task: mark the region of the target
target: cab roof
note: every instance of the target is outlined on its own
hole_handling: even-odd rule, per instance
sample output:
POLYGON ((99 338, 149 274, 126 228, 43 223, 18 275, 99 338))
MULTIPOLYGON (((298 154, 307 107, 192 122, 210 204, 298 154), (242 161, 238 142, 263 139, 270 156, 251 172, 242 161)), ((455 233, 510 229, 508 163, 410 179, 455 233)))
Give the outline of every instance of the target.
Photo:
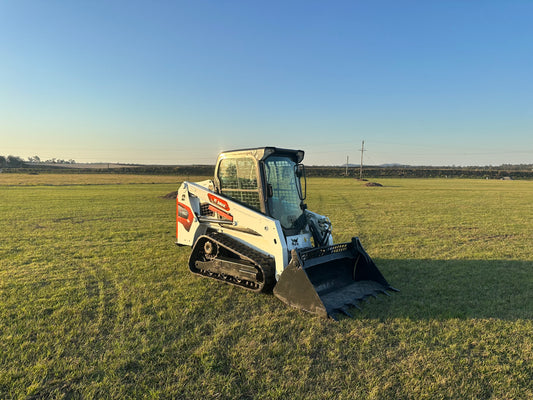
POLYGON ((296 163, 300 163, 304 157, 304 150, 298 150, 281 148, 277 147, 268 146, 264 147, 242 149, 234 150, 224 151, 219 154, 218 159, 225 158, 231 158, 243 156, 253 156, 256 160, 261 161, 272 155, 287 156, 294 160, 296 163))

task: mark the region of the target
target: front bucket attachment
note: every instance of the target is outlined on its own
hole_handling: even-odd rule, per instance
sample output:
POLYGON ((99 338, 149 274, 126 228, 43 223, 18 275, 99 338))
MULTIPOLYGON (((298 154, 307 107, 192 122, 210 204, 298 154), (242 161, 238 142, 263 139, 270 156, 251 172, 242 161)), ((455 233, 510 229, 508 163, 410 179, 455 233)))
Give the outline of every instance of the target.
POLYGON ((354 237, 351 242, 324 247, 309 249, 292 250, 292 259, 281 275, 273 291, 275 296, 287 304, 325 318, 330 317, 335 318, 335 314, 341 313, 349 316, 348 307, 358 307, 357 302, 369 296, 375 296, 379 293, 388 294, 387 290, 398 291, 389 285, 361 244, 358 238, 354 237))

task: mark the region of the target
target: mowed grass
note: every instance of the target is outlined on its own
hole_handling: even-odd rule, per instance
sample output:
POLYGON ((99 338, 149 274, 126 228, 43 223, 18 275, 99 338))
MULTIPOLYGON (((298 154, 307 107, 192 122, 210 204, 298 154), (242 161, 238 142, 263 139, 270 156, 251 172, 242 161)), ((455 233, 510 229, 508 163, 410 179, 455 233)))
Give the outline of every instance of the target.
MULTIPOLYGON (((176 182, 176 177, 167 175, 145 175, 123 174, 113 174, 109 173, 93 174, 71 172, 63 174, 46 173, 36 174, 8 173, 0 174, 0 186, 50 186, 73 185, 91 185, 114 184, 155 184, 168 183, 172 184, 176 182)), ((197 178, 193 176, 182 177, 187 180, 193 180, 197 178)), ((207 179, 203 177, 200 179, 207 179)))
POLYGON ((384 187, 372 188, 352 179, 308 179, 308 209, 331 216, 337 243, 356 234, 390 283, 402 291, 363 303, 361 312, 354 311, 354 319, 324 320, 286 306, 270 294, 260 295, 191 275, 186 267, 190 248, 174 246, 175 202, 159 197, 176 189, 183 177, 174 177, 175 183, 153 177, 133 178, 81 175, 82 180, 63 181, 60 175, 41 176, 46 182, 33 182, 34 176, 18 175, 16 183, 4 181, 0 177, 0 398, 86 398, 269 399, 458 399, 533 399, 533 230, 532 217, 533 181, 443 180, 380 180, 384 187))

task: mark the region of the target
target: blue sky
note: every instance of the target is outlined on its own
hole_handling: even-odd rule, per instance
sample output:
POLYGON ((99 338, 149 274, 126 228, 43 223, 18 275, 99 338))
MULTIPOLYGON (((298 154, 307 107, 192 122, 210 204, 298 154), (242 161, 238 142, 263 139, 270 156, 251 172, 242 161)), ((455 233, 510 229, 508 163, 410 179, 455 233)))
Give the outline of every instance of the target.
POLYGON ((340 165, 347 161, 359 163, 361 143, 365 139, 364 164, 401 163, 416 165, 499 165, 505 163, 533 163, 533 1, 228 1, 58 1, 2 0, 0 4, 0 155, 51 157, 87 161, 170 164, 213 163, 220 150, 268 145, 304 149, 308 165, 340 165))

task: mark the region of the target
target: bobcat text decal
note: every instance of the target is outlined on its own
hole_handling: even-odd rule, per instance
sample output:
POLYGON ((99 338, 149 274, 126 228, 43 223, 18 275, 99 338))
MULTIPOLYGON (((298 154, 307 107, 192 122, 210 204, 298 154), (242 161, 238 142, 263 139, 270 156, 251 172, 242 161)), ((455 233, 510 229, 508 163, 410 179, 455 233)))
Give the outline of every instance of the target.
POLYGON ((210 201, 211 202, 216 205, 222 208, 227 211, 231 210, 228 204, 225 200, 218 197, 210 193, 208 193, 208 197, 210 201))

